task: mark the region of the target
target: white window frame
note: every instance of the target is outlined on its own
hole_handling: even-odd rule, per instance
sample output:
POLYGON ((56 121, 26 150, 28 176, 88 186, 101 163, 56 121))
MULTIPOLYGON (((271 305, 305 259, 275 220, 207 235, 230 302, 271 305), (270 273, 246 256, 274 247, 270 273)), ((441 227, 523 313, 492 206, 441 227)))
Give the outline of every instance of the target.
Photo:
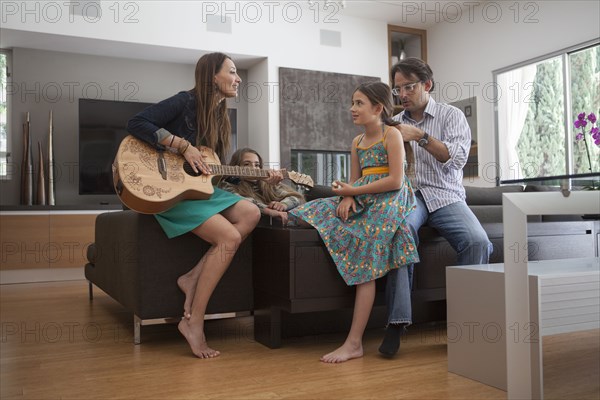
POLYGON ((6 151, 0 151, 0 180, 11 180, 12 178, 14 168, 10 168, 10 164, 15 162, 11 152, 12 147, 11 110, 11 96, 9 96, 7 88, 10 87, 12 80, 12 51, 8 49, 4 49, 0 48, 0 53, 6 57, 6 73, 7 77, 6 82, 6 87, 0 87, 0 90, 3 90, 6 97, 6 135, 7 133, 6 151))
POLYGON ((313 177, 315 185, 330 186, 334 180, 348 181, 350 179, 351 165, 351 156, 349 151, 306 150, 291 149, 292 159, 296 158, 295 161, 298 165, 292 167, 297 169, 297 172, 309 174, 313 177), (303 166, 303 155, 313 155, 316 159, 316 164, 309 166, 303 166))
MULTIPOLYGON (((567 175, 572 175, 574 168, 572 160, 573 143, 573 115, 571 115, 571 96, 569 55, 587 48, 600 45, 600 39, 594 39, 589 41, 553 52, 542 56, 531 59, 496 70, 492 71, 495 90, 500 87, 498 81, 498 75, 528 66, 533 65, 554 58, 561 57, 563 68, 564 129, 565 157, 565 170, 567 175)), ((523 179, 523 177, 508 178, 501 176, 501 169, 510 170, 511 165, 503 165, 500 151, 501 147, 500 138, 498 104, 494 106, 494 120, 496 152, 496 180, 497 184, 508 183, 503 181, 516 181, 520 180, 531 181, 536 178, 527 178, 523 179)), ((495 92, 495 98, 499 100, 499 94, 495 92)))

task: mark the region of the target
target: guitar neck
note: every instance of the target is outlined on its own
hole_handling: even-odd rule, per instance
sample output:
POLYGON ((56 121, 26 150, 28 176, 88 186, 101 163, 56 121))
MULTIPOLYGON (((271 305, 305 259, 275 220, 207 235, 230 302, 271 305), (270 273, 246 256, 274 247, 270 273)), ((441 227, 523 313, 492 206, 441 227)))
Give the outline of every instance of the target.
MULTIPOLYGON (((269 170, 246 167, 224 165, 212 164, 210 167, 213 175, 235 176, 247 178, 269 178, 269 170)), ((288 172, 285 170, 280 170, 282 173, 284 178, 288 178, 288 172)))

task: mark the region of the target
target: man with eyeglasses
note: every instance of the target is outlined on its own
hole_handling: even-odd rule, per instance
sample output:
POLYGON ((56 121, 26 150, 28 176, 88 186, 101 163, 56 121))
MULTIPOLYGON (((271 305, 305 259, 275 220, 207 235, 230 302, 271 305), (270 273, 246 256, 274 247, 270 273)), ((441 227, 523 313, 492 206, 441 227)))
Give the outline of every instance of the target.
MULTIPOLYGON (((467 161, 471 143, 471 133, 465 116, 459 109, 450 105, 436 102, 430 95, 434 88, 433 72, 428 64, 418 58, 407 58, 392 67, 391 76, 394 83, 392 92, 403 107, 403 111, 393 118, 401 122, 397 127, 401 132, 405 142, 410 142, 414 152, 415 162, 415 176, 411 182, 416 195, 416 208, 408 217, 407 221, 418 246, 419 240, 417 232, 421 226, 426 224, 435 229, 447 240, 457 253, 457 264, 462 265, 489 263, 492 245, 480 223, 465 202, 465 190, 462 184, 463 168, 467 161)), ((384 339, 379 349, 382 354, 392 356, 398 352, 401 335, 412 322, 411 296, 413 265, 391 271, 387 276, 386 299, 388 310, 388 323, 384 339)))

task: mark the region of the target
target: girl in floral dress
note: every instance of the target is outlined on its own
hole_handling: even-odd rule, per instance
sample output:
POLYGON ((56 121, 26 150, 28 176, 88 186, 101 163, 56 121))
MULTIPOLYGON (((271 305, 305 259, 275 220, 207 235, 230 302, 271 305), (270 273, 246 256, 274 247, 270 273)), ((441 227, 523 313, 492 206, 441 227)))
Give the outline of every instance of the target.
POLYGON ((409 182, 405 177, 405 148, 400 131, 392 125, 399 124, 391 120, 393 109, 391 91, 388 85, 380 82, 371 82, 360 85, 353 93, 351 111, 354 124, 364 127, 364 132, 353 139, 351 150, 351 178, 349 183, 334 181, 333 192, 339 196, 314 200, 289 212, 291 218, 303 220, 316 228, 327 247, 340 274, 347 285, 356 285, 355 307, 350 331, 343 345, 332 352, 321 357, 321 361, 329 363, 343 362, 363 355, 362 338, 373 304, 376 291, 375 280, 384 276, 391 270, 418 262, 418 256, 415 244, 405 220, 414 207, 414 194, 409 182))

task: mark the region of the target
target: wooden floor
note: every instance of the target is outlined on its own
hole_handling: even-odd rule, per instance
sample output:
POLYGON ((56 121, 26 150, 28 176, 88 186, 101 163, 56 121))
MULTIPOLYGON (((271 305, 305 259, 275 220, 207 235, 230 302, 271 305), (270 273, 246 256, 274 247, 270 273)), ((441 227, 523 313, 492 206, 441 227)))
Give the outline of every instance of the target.
MULTIPOLYGON (((252 331, 252 317, 207 322, 209 344, 223 353, 217 359, 203 360, 194 358, 174 325, 145 326, 142 331, 142 345, 132 345, 132 317, 99 289, 92 304, 87 299, 87 281, 64 282, 5 285, 0 286, 1 335, 0 340, 0 399, 98 399, 121 398, 166 399, 368 399, 505 399, 506 392, 448 372, 444 328, 415 328, 404 338, 400 355, 393 359, 381 358, 376 351, 383 334, 381 330, 368 330, 365 340, 366 357, 338 365, 328 365, 318 362, 319 357, 341 344, 344 334, 285 339, 282 349, 272 350, 254 342, 252 331)), ((546 399, 600 399, 599 330, 553 336, 544 340, 546 399)))

